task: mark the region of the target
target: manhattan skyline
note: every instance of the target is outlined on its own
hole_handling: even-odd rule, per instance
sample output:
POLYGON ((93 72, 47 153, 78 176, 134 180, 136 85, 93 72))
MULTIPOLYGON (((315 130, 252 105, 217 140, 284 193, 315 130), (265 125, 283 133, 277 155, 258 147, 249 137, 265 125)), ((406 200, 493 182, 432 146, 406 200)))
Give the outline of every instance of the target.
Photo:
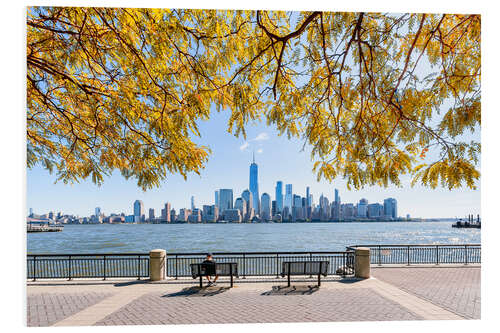
POLYGON ((480 213, 480 184, 475 191, 464 188, 451 191, 440 188, 433 190, 417 185, 411 189, 409 176, 402 176, 402 188, 391 186, 384 188, 376 186, 366 187, 357 191, 353 189, 349 191, 344 180, 340 178, 331 183, 323 180, 318 183, 312 171, 313 163, 310 159, 310 148, 306 145, 302 151, 303 141, 295 139, 289 140, 286 135, 280 137, 275 129, 262 123, 255 123, 249 126, 246 141, 243 137, 237 138, 227 132, 225 127, 230 113, 226 110, 219 113, 215 112, 211 120, 199 122, 201 137, 197 139, 197 143, 209 146, 213 150, 206 167, 199 176, 195 174, 189 174, 186 181, 179 175, 173 175, 163 183, 161 187, 144 192, 138 189, 134 180, 125 180, 118 172, 107 178, 100 187, 87 180, 75 185, 67 185, 61 182, 53 184, 57 177, 38 167, 27 171, 27 209, 32 208, 36 212, 59 211, 84 216, 90 215, 96 207, 101 207, 104 213, 119 212, 132 213, 130 203, 138 199, 143 201, 147 207, 157 210, 166 202, 170 202, 173 207, 190 207, 190 200, 193 195, 198 203, 214 203, 214 190, 221 188, 232 188, 237 195, 249 187, 249 168, 255 151, 255 160, 259 169, 258 175, 259 193, 268 192, 274 200, 276 181, 281 180, 283 184, 283 196, 285 196, 285 184, 292 184, 294 193, 305 197, 307 185, 315 196, 316 203, 321 193, 330 198, 334 198, 334 188, 340 189, 343 202, 356 202, 364 196, 371 202, 381 202, 388 197, 397 197, 400 215, 409 214, 413 217, 431 218, 436 217, 459 217, 472 213, 480 213))

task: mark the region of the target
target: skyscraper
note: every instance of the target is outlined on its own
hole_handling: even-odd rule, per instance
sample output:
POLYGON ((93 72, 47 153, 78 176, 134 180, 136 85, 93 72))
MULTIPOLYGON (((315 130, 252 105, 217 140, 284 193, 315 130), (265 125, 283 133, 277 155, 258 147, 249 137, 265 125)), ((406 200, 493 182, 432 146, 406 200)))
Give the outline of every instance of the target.
POLYGON ((311 206, 310 197, 310 188, 308 185, 306 188, 306 207, 310 207, 311 206))
POLYGON ((281 213, 283 210, 283 182, 281 181, 277 181, 275 190, 276 208, 276 213, 281 213))
POLYGON ((384 200, 384 215, 390 217, 394 218, 394 219, 398 217, 397 210, 397 200, 394 198, 388 198, 384 200))
POLYGON ((246 220, 251 220, 255 214, 253 207, 253 197, 251 192, 247 189, 243 191, 241 197, 245 200, 246 206, 246 216, 243 216, 243 219, 246 220))
POLYGON ((271 218, 271 199, 268 193, 263 193, 261 199, 261 218, 265 220, 270 220, 271 218))
POLYGON ((220 189, 219 192, 219 197, 220 211, 221 215, 225 210, 229 209, 233 209, 233 190, 231 189, 220 189))
POLYGON ((293 200, 292 195, 292 184, 286 184, 286 192, 284 202, 284 207, 288 207, 290 212, 293 205, 292 200, 293 200))
POLYGON ((196 207, 195 208, 194 196, 191 196, 191 210, 193 211, 196 207))
POLYGON ((140 200, 136 200, 133 205, 134 217, 139 217, 139 220, 145 214, 144 205, 142 201, 140 200))
POLYGON ((220 208, 219 205, 219 191, 215 191, 215 206, 219 208, 220 208))
POLYGON ((253 161, 251 165, 250 166, 249 189, 252 194, 253 204, 253 208, 255 209, 256 213, 260 213, 259 191, 258 186, 258 167, 256 163, 255 162, 255 154, 253 154, 253 161))
POLYGON ((241 215, 243 218, 246 214, 246 207, 247 207, 245 199, 244 199, 240 197, 236 199, 234 206, 234 208, 240 210, 241 215))
POLYGON ((100 207, 96 207, 95 210, 95 215, 96 217, 101 215, 101 209, 100 207))
POLYGON ((367 199, 363 198, 359 201, 358 206, 357 213, 357 217, 364 218, 366 218, 367 217, 368 201, 367 199))
POLYGON ((149 211, 149 220, 150 222, 154 220, 155 218, 154 208, 150 208, 149 211))
POLYGON ((166 215, 161 217, 167 222, 171 222, 171 213, 170 215, 171 209, 171 204, 167 202, 166 204, 165 202, 164 209, 162 210, 164 213, 166 215))

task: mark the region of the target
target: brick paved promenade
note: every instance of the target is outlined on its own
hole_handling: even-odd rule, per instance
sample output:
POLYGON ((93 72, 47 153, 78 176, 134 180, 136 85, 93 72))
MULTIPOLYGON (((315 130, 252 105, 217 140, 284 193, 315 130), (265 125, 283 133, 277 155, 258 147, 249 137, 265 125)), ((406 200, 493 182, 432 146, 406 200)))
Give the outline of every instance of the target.
POLYGON ((468 319, 480 319, 481 300, 480 283, 481 267, 465 268, 461 267, 457 268, 439 268, 439 274, 433 274, 437 271, 428 268, 408 267, 407 269, 383 267, 372 269, 372 275, 376 278, 389 283, 405 291, 427 300, 433 303, 468 319))
POLYGON ((129 281, 50 281, 28 282, 28 326, 80 326, 103 325, 138 325, 232 323, 364 321, 413 320, 444 320, 480 318, 480 268, 474 267, 446 268, 378 268, 372 267, 374 278, 366 280, 349 279, 325 281, 319 289, 314 287, 315 281, 301 282, 292 282, 292 288, 285 288, 286 281, 255 282, 236 280, 235 288, 229 289, 228 284, 223 281, 216 286, 200 290, 192 279, 156 283, 129 281))

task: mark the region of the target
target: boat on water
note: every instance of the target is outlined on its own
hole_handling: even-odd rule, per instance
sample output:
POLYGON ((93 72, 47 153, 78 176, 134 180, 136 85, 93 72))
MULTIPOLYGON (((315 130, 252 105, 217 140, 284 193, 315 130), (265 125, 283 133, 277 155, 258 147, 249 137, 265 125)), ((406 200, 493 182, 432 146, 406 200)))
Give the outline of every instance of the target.
POLYGON ((476 228, 481 229, 481 221, 478 213, 476 221, 474 221, 473 215, 469 215, 467 219, 458 219, 454 224, 453 222, 452 227, 457 228, 476 228))

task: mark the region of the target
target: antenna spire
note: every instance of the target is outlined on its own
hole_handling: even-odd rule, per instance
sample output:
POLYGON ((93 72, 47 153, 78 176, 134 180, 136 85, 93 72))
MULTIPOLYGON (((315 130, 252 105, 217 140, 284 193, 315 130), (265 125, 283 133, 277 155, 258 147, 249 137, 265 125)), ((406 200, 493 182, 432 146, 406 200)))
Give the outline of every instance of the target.
POLYGON ((255 150, 253 150, 253 163, 255 163, 255 150))

